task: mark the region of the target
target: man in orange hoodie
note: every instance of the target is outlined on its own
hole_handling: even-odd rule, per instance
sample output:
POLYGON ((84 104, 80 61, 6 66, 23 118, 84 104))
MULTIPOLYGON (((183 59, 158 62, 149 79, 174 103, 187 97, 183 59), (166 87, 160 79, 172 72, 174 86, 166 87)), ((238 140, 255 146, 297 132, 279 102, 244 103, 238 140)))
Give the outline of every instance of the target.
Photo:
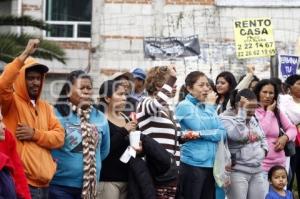
POLYGON ((47 102, 40 99, 43 84, 45 75, 48 71, 48 67, 38 63, 29 56, 38 49, 39 39, 33 39, 28 42, 26 49, 16 58, 6 66, 0 78, 0 104, 2 107, 3 120, 8 130, 12 132, 16 139, 18 153, 24 166, 25 172, 30 188, 31 195, 33 199, 47 199, 48 195, 48 187, 49 183, 56 171, 56 164, 51 155, 50 150, 56 148, 60 148, 64 143, 64 130, 56 117, 51 107, 47 102))

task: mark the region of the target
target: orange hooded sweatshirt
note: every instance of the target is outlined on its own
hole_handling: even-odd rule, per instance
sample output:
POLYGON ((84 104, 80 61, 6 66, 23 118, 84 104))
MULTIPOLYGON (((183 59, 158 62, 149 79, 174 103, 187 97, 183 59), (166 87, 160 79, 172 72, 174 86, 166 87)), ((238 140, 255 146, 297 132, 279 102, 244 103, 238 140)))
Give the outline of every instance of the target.
POLYGON ((39 99, 41 92, 45 76, 43 76, 43 80, 39 90, 39 94, 34 107, 33 105, 27 91, 25 76, 25 71, 26 69, 38 64, 34 59, 28 58, 23 64, 17 57, 14 61, 5 66, 4 70, 0 78, 0 104, 2 107, 3 120, 7 128, 15 135, 16 128, 18 123, 26 124, 30 127, 36 129, 32 140, 28 141, 21 141, 16 138, 17 146, 17 150, 24 167, 26 176, 29 184, 35 187, 47 187, 56 171, 56 164, 51 155, 50 151, 51 149, 60 148, 64 143, 64 130, 54 113, 52 107, 45 101, 39 99))

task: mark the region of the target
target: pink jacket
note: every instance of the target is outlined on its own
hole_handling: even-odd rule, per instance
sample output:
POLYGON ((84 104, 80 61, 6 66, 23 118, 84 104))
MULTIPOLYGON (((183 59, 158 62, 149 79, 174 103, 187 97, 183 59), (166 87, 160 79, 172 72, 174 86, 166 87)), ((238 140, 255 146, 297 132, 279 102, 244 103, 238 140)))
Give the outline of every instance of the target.
MULTIPOLYGON (((285 166, 286 157, 285 156, 284 150, 277 152, 276 152, 274 147, 279 135, 279 127, 275 114, 271 111, 267 111, 262 108, 258 108, 255 112, 257 118, 262 128, 263 129, 267 139, 269 150, 267 155, 264 160, 262 165, 264 171, 268 172, 271 167, 275 165, 278 165, 285 166)), ((296 128, 290 121, 284 113, 280 112, 280 118, 282 126, 286 134, 289 138, 289 140, 294 140, 296 136, 297 132, 296 128)))

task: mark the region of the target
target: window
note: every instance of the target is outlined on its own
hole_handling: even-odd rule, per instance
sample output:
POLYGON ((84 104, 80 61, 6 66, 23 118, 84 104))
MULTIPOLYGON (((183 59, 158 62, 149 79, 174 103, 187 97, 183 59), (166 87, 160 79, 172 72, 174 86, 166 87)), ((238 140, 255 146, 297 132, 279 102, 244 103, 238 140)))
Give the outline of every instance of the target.
POLYGON ((46 21, 50 26, 50 30, 46 32, 46 37, 59 38, 90 38, 91 34, 91 26, 92 0, 46 0, 46 21))

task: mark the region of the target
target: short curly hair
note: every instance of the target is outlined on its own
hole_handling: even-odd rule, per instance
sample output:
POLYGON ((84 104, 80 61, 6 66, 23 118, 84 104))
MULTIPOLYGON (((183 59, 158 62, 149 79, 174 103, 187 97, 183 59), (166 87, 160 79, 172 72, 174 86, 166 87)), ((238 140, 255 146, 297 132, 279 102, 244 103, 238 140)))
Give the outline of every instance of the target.
POLYGON ((157 87, 162 87, 165 83, 169 75, 169 71, 167 66, 155 66, 148 71, 146 80, 145 81, 145 88, 149 95, 153 95, 154 94, 158 91, 157 87))

